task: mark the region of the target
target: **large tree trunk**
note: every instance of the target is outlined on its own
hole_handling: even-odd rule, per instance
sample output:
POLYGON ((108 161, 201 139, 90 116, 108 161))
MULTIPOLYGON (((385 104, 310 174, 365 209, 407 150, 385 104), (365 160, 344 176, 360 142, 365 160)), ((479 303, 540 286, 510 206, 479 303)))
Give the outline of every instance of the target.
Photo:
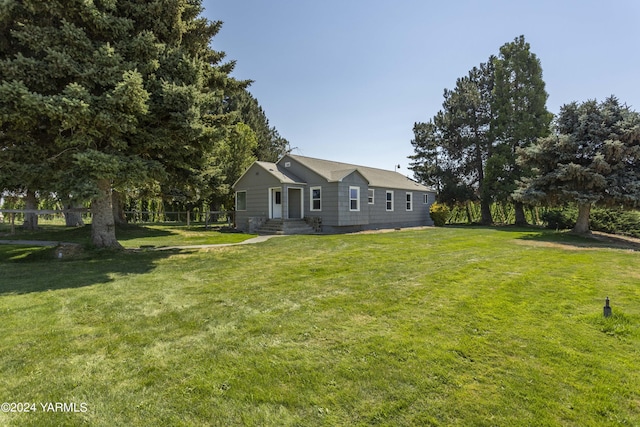
POLYGON ((590 215, 591 203, 579 203, 578 206, 578 216, 576 224, 572 230, 572 233, 581 234, 589 234, 590 232, 589 219, 590 215))
POLYGON ((110 248, 121 249, 122 247, 117 241, 115 233, 115 225, 113 216, 112 197, 112 190, 109 180, 102 179, 98 181, 99 195, 91 202, 92 220, 92 227, 91 232, 92 242, 94 246, 102 248, 110 248))
POLYGON ((526 219, 526 218, 524 210, 524 206, 522 202, 514 202, 515 218, 515 225, 518 226, 525 226, 529 225, 526 219))
POLYGON ((482 225, 492 225, 493 221, 491 211, 491 207, 490 202, 482 200, 481 201, 481 219, 480 221, 482 225))
POLYGON ((122 225, 127 224, 127 220, 126 216, 124 212, 123 198, 122 194, 115 190, 113 190, 112 195, 113 212, 114 220, 115 224, 122 225))
MULTIPOLYGON (((38 229, 38 215, 35 213, 26 213, 24 217, 23 229, 30 231, 34 231, 38 229)), ((38 201, 35 192, 31 190, 27 190, 26 194, 24 198, 25 204, 25 209, 32 210, 36 210, 38 207, 38 201)))
POLYGON ((73 200, 65 199, 63 202, 63 208, 68 211, 64 213, 66 227, 80 227, 85 225, 82 217, 82 213, 78 211, 70 211, 68 210, 79 209, 83 207, 81 204, 73 200))

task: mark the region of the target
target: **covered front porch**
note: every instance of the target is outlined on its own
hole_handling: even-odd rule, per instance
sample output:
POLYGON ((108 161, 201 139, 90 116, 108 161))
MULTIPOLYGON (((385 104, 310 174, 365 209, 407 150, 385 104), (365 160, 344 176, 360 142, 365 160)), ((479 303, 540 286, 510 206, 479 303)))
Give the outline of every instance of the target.
POLYGON ((286 186, 275 187, 269 188, 269 220, 298 220, 303 219, 305 215, 304 202, 304 187, 298 186, 286 186))

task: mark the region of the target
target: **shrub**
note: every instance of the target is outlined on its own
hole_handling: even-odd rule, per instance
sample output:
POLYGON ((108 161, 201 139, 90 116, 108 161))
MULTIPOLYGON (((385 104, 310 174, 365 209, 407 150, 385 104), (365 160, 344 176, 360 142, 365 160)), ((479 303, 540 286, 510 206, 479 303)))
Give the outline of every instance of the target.
POLYGON ((568 207, 560 208, 550 209, 541 215, 541 219, 546 223, 546 227, 550 229, 568 229, 574 227, 577 219, 577 209, 568 207))
POLYGON ((446 205, 438 203, 433 203, 430 208, 430 216, 433 221, 435 226, 444 226, 448 219, 450 214, 450 208, 446 205))
POLYGON ((640 237, 640 214, 636 211, 632 211, 617 209, 592 209, 590 220, 591 222, 591 229, 608 233, 630 235, 636 237, 640 237))
MULTIPOLYGON (((591 230, 615 234, 620 234, 640 237, 640 213, 636 211, 631 211, 619 209, 593 208, 590 214, 590 226, 591 230)), ((574 227, 577 219, 577 209, 571 205, 566 207, 550 209, 541 215, 542 220, 546 223, 546 227, 550 229, 568 229, 574 227)))

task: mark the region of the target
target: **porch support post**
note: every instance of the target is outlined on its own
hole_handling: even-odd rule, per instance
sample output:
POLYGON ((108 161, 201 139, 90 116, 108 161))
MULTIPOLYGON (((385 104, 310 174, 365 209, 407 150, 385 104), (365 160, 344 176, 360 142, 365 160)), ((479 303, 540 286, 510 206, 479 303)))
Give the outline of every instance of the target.
POLYGON ((289 187, 283 184, 282 189, 282 211, 283 209, 282 216, 283 220, 285 219, 289 219, 289 187))

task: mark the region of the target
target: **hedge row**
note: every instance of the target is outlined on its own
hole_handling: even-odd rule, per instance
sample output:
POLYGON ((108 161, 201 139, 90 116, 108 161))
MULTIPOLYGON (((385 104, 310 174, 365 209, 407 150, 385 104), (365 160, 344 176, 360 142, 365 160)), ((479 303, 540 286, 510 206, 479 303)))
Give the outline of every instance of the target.
MULTIPOLYGON (((616 234, 627 235, 635 237, 640 237, 640 212, 627 210, 617 209, 594 208, 591 212, 590 219, 590 225, 592 230, 616 234)), ((571 206, 561 208, 551 209, 544 213, 541 218, 549 229, 566 229, 573 228, 576 222, 578 214, 577 207, 571 206)))

